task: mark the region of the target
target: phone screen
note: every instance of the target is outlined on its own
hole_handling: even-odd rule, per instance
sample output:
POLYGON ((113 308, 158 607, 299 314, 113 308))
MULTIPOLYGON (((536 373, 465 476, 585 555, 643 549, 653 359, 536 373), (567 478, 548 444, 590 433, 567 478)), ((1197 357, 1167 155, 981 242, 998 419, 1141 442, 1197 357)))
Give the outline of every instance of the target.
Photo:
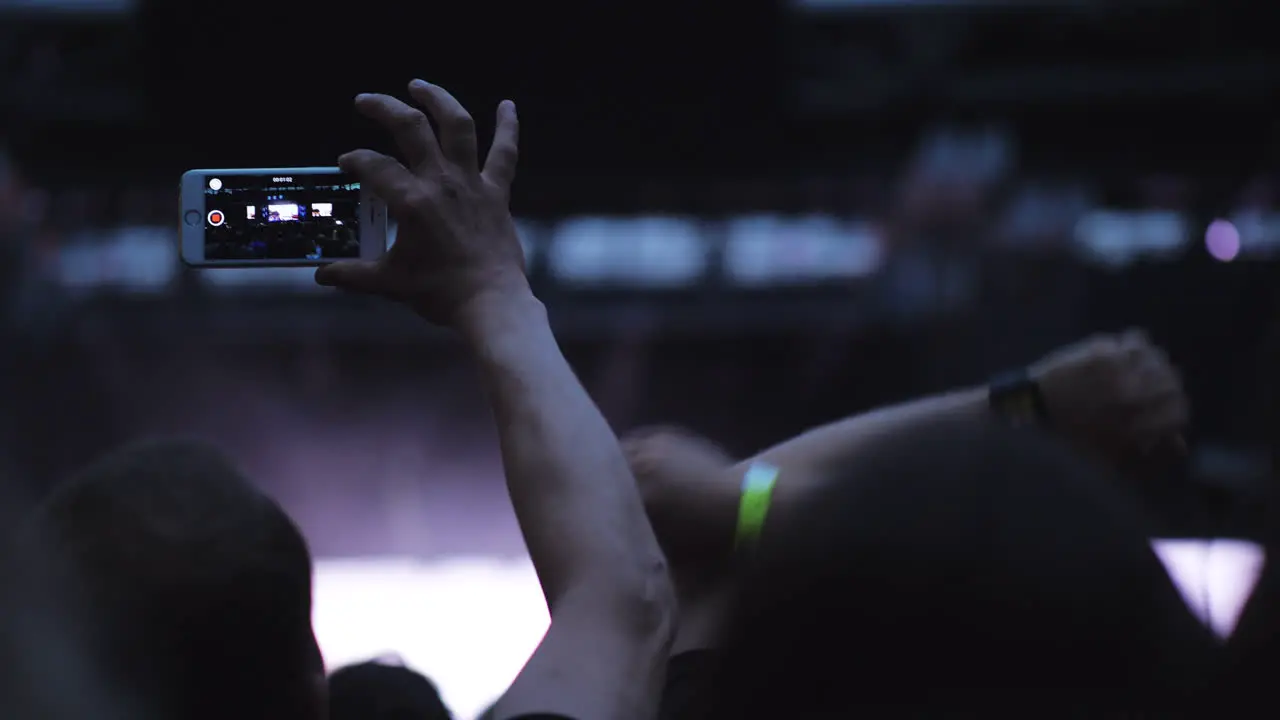
POLYGON ((205 217, 204 248, 206 260, 323 260, 360 257, 360 184, 343 173, 327 174, 243 174, 209 175, 204 178, 205 217))

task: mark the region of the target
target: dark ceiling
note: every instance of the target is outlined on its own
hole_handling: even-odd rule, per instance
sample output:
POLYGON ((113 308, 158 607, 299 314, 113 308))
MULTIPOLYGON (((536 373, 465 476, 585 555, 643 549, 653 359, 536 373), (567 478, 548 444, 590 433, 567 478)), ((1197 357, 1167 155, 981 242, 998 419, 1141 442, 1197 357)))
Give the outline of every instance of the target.
POLYGON ((1265 19, 1254 6, 1240 3, 1170 3, 1163 11, 1103 2, 1110 10, 863 13, 810 18, 771 3, 587 3, 471 5, 374 1, 338 6, 271 0, 200 3, 150 1, 134 23, 98 30, 97 43, 113 47, 110 58, 78 57, 98 77, 71 93, 38 88, 57 112, 11 113, 7 124, 26 165, 56 166, 60 174, 168 175, 189 167, 324 164, 355 144, 386 145, 379 133, 353 116, 348 103, 357 91, 398 92, 415 75, 445 85, 476 111, 483 133, 497 100, 508 96, 520 103, 524 133, 522 167, 543 176, 590 174, 605 182, 638 176, 765 175, 876 168, 900 162, 924 128, 940 121, 995 121, 1017 131, 1028 169, 1049 172, 1188 172, 1206 176, 1247 174, 1277 161, 1280 133, 1269 106, 1277 54, 1265 19), (139 113, 111 115, 108 101, 89 92, 109 86, 137 96, 139 113))

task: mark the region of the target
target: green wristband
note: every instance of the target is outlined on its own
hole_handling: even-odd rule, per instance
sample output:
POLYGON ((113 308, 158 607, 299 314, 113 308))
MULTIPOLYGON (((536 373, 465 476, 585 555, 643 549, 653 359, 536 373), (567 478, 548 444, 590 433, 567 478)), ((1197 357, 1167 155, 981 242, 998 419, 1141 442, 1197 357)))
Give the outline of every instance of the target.
POLYGON ((735 538, 735 547, 751 546, 757 542, 763 528, 779 473, 778 468, 764 463, 753 463, 744 475, 735 538))

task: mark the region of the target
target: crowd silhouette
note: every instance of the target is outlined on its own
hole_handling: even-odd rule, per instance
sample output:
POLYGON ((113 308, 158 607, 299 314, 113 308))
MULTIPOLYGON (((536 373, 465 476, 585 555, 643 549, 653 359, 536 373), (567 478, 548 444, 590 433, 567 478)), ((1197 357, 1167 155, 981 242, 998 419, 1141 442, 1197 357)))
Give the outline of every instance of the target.
POLYGON ((337 224, 331 219, 321 218, 278 222, 261 222, 246 226, 215 227, 206 229, 205 258, 211 260, 289 260, 357 258, 360 254, 360 246, 354 230, 350 226, 337 224))

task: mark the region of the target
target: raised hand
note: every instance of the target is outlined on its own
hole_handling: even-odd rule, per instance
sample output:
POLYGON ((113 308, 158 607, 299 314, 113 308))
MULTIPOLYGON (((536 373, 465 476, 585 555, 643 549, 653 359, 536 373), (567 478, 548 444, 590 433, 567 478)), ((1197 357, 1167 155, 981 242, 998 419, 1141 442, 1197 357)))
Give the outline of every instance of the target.
POLYGON ((321 267, 316 274, 317 283, 357 292, 381 295, 404 303, 435 323, 456 326, 468 307, 484 297, 509 293, 528 293, 523 254, 509 210, 509 190, 514 179, 518 150, 518 122, 514 104, 507 100, 498 105, 495 137, 483 166, 479 166, 476 131, 472 116, 444 89, 416 79, 408 87, 411 98, 435 119, 437 133, 423 111, 385 94, 361 94, 355 100, 356 110, 391 131, 403 160, 363 148, 341 156, 338 165, 383 199, 399 225, 396 243, 377 261, 348 260, 321 267))
POLYGON ((1131 330, 1121 335, 1097 336, 1059 349, 1032 366, 1031 373, 1040 384, 1054 429, 1098 452, 1116 459, 1128 459, 1160 447, 1177 448, 1181 443, 1181 434, 1189 419, 1189 408, 1179 375, 1164 352, 1140 330, 1131 330))

